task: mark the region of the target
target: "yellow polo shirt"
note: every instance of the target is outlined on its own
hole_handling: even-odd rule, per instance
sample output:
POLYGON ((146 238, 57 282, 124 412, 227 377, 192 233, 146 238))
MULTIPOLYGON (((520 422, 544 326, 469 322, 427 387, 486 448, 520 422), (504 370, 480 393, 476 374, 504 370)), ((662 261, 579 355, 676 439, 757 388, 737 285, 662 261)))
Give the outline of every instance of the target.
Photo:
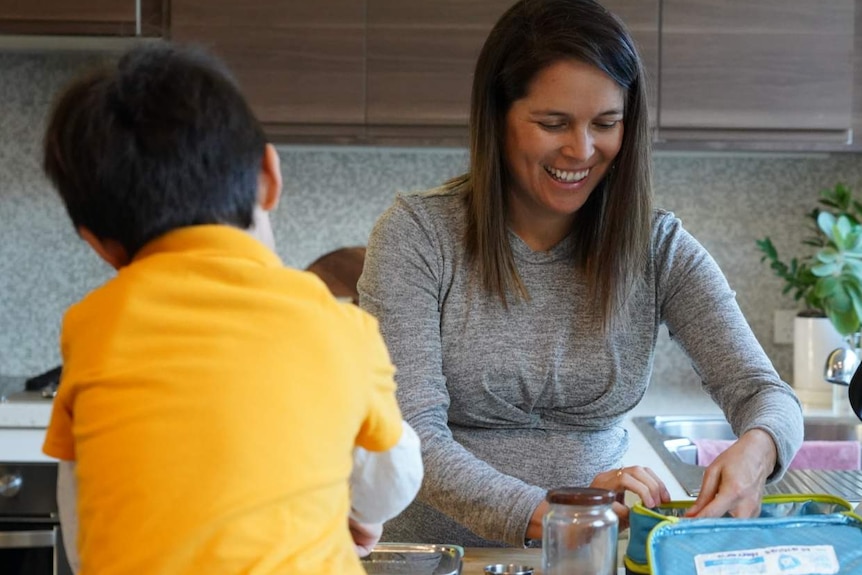
POLYGON ((349 507, 348 481, 354 445, 379 452, 398 443, 402 419, 394 396, 394 370, 374 319, 353 305, 338 303, 314 275, 284 267, 276 255, 245 232, 226 226, 195 226, 170 232, 145 246, 129 265, 66 312, 62 330, 63 376, 44 445, 46 455, 77 462, 79 530, 78 545, 83 575, 363 574, 346 524, 349 507))

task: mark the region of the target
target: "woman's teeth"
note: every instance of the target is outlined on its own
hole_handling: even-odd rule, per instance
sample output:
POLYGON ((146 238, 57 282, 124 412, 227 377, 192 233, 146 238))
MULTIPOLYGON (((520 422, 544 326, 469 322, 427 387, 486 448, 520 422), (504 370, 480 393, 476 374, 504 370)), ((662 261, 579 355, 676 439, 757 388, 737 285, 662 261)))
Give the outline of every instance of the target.
POLYGON ((589 169, 577 171, 566 171, 546 166, 545 169, 554 179, 567 183, 574 183, 583 180, 589 173, 589 169))

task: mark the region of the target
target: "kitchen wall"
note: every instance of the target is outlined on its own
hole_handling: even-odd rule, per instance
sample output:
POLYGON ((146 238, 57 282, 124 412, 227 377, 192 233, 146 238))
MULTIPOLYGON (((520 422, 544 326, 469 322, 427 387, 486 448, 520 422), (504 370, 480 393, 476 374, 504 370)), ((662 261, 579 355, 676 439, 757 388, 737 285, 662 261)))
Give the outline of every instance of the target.
MULTIPOLYGON (((62 53, 40 54, 0 53, 0 375, 35 374, 59 362, 57 343, 63 309, 111 276, 109 269, 79 241, 68 222, 62 206, 40 171, 40 140, 46 114, 55 93, 71 75, 105 57, 62 53)), ((751 325, 782 376, 789 382, 792 377, 792 345, 773 345, 773 310, 796 307, 793 300, 780 294, 782 285, 761 262, 754 240, 769 234, 782 254, 797 254, 803 234, 804 214, 814 207, 819 190, 840 181, 862 189, 862 157, 854 155, 782 156, 660 154, 654 160, 657 204, 675 212, 722 266, 751 325)), ((466 153, 460 149, 313 147, 280 147, 285 184, 284 198, 273 218, 279 253, 288 265, 303 267, 327 251, 345 245, 364 244, 375 219, 399 192, 433 186, 465 169, 466 153)), ((699 380, 680 351, 663 333, 658 349, 649 400, 655 405, 680 398, 700 399, 699 380)))

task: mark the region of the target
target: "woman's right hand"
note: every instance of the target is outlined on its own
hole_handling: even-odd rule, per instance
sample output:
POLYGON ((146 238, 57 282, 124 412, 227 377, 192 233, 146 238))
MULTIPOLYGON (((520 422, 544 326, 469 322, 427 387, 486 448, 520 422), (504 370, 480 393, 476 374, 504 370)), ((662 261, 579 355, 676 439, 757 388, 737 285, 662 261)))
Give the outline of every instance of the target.
MULTIPOLYGON (((626 491, 630 491, 638 496, 647 507, 654 507, 670 501, 671 497, 667 488, 654 471, 649 468, 640 466, 631 466, 612 470, 598 474, 591 483, 590 487, 614 491, 618 494, 617 502, 613 503, 613 510, 619 518, 619 529, 623 530, 629 527, 629 509, 624 502, 624 495, 626 491)), ((542 535, 542 520, 549 507, 548 501, 542 501, 533 512, 526 533, 526 539, 540 539, 542 535)))
POLYGON ((653 470, 647 467, 639 466, 623 467, 598 474, 589 486, 614 491, 618 494, 617 501, 612 508, 619 518, 621 530, 628 528, 629 507, 624 504, 625 491, 630 491, 639 497, 645 506, 652 508, 671 500, 670 494, 665 485, 653 470))
POLYGON ((529 522, 527 530, 525 535, 526 539, 541 539, 543 531, 543 518, 549 507, 547 500, 542 500, 533 513, 529 522))

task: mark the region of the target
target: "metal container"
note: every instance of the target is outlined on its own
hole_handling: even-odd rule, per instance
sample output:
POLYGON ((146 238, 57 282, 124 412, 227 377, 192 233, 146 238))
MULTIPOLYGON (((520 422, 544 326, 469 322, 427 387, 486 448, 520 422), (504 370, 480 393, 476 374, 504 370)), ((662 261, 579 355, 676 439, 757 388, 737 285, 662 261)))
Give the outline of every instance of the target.
POLYGON ((511 564, 494 564, 488 565, 484 568, 484 573, 487 575, 533 575, 534 571, 534 568, 530 566, 511 564))
POLYGON ((394 543, 378 543, 367 557, 362 558, 361 562, 368 575, 459 575, 464 553, 463 547, 451 545, 412 544, 394 543))

